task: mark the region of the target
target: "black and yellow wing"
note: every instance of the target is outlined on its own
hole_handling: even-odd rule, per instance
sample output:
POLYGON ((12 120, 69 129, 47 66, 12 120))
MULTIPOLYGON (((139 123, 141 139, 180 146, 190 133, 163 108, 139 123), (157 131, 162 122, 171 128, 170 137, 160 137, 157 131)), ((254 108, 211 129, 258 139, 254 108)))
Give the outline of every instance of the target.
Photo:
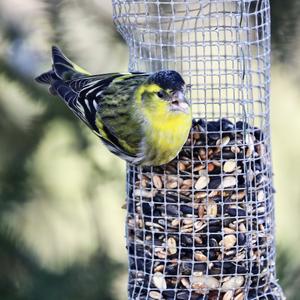
POLYGON ((132 74, 112 73, 97 75, 91 75, 67 59, 61 51, 55 46, 52 50, 53 64, 52 70, 41 75, 36 78, 37 82, 50 85, 51 92, 59 96, 68 106, 77 117, 78 117, 98 135, 111 152, 130 162, 135 162, 139 161, 139 147, 141 142, 142 136, 138 123, 133 120, 132 99, 134 91, 138 84, 142 83, 148 75, 147 74, 137 73, 132 74), (130 126, 136 131, 134 135, 127 133, 126 126, 130 126))

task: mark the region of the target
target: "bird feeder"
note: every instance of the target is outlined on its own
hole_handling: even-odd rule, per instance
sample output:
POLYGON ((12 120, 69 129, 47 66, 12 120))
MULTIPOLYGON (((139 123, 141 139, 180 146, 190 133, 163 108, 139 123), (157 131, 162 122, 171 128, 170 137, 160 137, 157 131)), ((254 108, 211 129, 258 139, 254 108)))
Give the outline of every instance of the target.
POLYGON ((126 231, 129 266, 128 299, 179 299, 183 300, 218 299, 228 300, 257 299, 285 299, 277 282, 275 267, 274 212, 270 135, 269 93, 270 75, 270 8, 268 0, 113 0, 114 20, 118 30, 129 46, 130 58, 129 71, 153 72, 165 69, 172 69, 181 73, 187 84, 192 84, 188 96, 192 100, 193 123, 188 140, 175 160, 161 167, 139 167, 127 164, 127 221, 126 231))

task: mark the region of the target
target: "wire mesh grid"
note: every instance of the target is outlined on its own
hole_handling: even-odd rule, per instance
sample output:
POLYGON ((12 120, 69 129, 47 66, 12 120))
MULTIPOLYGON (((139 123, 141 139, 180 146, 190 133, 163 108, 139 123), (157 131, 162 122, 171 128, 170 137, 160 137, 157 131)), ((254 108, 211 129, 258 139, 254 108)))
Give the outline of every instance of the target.
POLYGON ((180 72, 187 83, 192 85, 190 93, 194 120, 188 140, 176 159, 161 167, 145 167, 127 166, 127 224, 126 233, 129 258, 129 280, 128 285, 129 299, 225 299, 285 299, 276 280, 275 267, 274 214, 269 115, 270 53, 270 9, 268 0, 156 0, 113 0, 115 24, 129 46, 130 54, 130 71, 142 71, 151 72, 163 69, 174 69, 180 72))

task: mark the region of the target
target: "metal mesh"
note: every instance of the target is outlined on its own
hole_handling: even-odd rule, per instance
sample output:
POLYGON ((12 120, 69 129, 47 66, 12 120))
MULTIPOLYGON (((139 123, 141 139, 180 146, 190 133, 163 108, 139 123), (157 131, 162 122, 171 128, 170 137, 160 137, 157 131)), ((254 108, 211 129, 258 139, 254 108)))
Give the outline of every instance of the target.
POLYGON ((130 47, 130 71, 156 71, 162 69, 174 69, 180 72, 188 84, 193 84, 190 93, 194 120, 189 139, 176 159, 164 166, 148 168, 127 165, 127 226, 126 230, 129 265, 128 299, 225 299, 285 299, 276 281, 275 268, 274 217, 269 115, 270 51, 270 9, 268 0, 188 0, 182 1, 113 0, 115 24, 130 47))

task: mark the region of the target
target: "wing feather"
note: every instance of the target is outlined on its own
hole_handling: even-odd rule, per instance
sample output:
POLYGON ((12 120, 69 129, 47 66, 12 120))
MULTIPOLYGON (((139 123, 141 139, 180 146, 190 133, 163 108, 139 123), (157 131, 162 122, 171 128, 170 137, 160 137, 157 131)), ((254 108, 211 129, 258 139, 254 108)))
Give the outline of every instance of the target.
POLYGON ((137 162, 142 159, 139 153, 130 150, 137 140, 126 142, 127 135, 126 130, 120 137, 117 131, 121 129, 114 124, 118 124, 126 128, 126 122, 128 115, 124 115, 124 111, 120 110, 116 113, 113 111, 109 112, 108 108, 105 121, 102 117, 101 111, 103 102, 110 102, 107 107, 111 106, 113 109, 118 106, 119 101, 115 97, 120 97, 121 109, 128 98, 124 97, 127 93, 126 88, 124 93, 120 96, 117 89, 114 91, 114 95, 109 95, 113 97, 107 97, 107 90, 111 84, 123 82, 125 87, 130 86, 131 82, 129 79, 146 76, 146 73, 110 73, 98 75, 91 75, 68 59, 59 48, 54 46, 52 49, 52 56, 53 62, 51 70, 37 77, 36 80, 40 83, 49 84, 51 92, 58 95, 68 106, 74 114, 93 130, 95 134, 99 136, 110 151, 130 162, 137 162), (115 123, 108 117, 110 116, 121 121, 121 123, 115 123), (114 116, 123 116, 118 118, 114 116), (106 93, 106 96, 102 95, 106 93))
POLYGON ((110 123, 96 116, 101 104, 102 97, 101 93, 116 79, 121 80, 123 76, 127 78, 129 74, 112 73, 98 76, 88 76, 66 81, 64 82, 59 80, 53 83, 53 86, 58 94, 70 108, 76 116, 80 118, 83 122, 89 126, 97 136, 99 136, 111 152, 130 162, 135 162, 141 159, 138 153, 134 154, 130 147, 125 140, 121 140, 115 135, 110 123))

